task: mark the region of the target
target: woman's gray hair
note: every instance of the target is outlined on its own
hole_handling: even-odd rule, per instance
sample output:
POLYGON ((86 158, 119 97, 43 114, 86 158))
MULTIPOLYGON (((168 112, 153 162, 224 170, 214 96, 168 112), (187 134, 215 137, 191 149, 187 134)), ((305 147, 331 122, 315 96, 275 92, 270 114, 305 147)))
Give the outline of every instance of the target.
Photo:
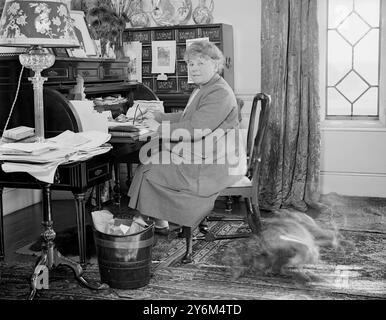
POLYGON ((208 41, 193 41, 187 48, 185 52, 184 57, 185 63, 193 57, 201 56, 205 58, 209 58, 217 63, 217 71, 220 75, 224 68, 225 62, 225 58, 223 54, 219 48, 213 43, 208 41))

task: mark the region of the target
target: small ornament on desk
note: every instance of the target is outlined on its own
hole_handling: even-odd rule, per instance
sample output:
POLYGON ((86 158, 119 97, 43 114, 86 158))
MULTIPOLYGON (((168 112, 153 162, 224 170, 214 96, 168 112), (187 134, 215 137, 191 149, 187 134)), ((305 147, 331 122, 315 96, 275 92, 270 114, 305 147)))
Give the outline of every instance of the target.
POLYGON ((82 76, 80 75, 78 75, 76 79, 77 81, 77 83, 70 93, 71 94, 73 95, 73 100, 82 100, 82 101, 86 99, 86 96, 84 92, 84 80, 82 76))

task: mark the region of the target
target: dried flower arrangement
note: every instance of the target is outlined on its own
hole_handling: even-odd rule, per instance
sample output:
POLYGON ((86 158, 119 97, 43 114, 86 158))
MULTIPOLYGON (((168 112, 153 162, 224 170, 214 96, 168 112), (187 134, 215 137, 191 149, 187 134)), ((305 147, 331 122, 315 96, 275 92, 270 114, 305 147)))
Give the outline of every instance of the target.
POLYGON ((102 49, 108 41, 115 47, 117 51, 121 50, 123 43, 122 35, 130 16, 132 0, 98 0, 97 5, 88 10, 87 14, 87 18, 90 28, 91 36, 95 39, 100 39, 102 44, 102 49))

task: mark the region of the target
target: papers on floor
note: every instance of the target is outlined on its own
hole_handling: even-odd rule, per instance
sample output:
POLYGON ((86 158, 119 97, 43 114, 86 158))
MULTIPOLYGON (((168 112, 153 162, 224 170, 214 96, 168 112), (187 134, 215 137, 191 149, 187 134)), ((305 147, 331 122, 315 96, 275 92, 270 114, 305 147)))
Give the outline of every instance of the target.
POLYGON ((86 160, 96 155, 108 152, 112 147, 106 144, 110 139, 112 135, 98 131, 91 131, 75 133, 71 131, 66 131, 55 137, 47 139, 44 143, 25 143, 21 144, 15 143, 1 145, 0 150, 10 150, 23 151, 24 155, 18 154, 14 154, 0 153, 0 161, 4 161, 2 168, 4 172, 26 172, 40 180, 49 183, 53 183, 56 170, 59 165, 65 163, 86 160), (31 154, 35 151, 43 148, 48 148, 48 151, 37 154, 31 154))

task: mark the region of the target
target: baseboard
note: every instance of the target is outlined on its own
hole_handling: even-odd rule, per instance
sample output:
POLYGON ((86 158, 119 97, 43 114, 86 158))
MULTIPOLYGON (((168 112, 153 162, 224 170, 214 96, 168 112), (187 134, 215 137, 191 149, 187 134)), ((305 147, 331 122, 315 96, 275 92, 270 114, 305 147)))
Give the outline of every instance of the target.
POLYGON ((42 198, 41 191, 39 190, 16 189, 10 188, 5 188, 3 192, 3 205, 4 215, 6 215, 35 204, 41 202, 42 198))
POLYGON ((343 195, 352 196, 377 197, 386 197, 386 174, 360 174, 356 173, 334 172, 322 172, 320 176, 320 189, 322 194, 327 194, 333 192, 343 195))

